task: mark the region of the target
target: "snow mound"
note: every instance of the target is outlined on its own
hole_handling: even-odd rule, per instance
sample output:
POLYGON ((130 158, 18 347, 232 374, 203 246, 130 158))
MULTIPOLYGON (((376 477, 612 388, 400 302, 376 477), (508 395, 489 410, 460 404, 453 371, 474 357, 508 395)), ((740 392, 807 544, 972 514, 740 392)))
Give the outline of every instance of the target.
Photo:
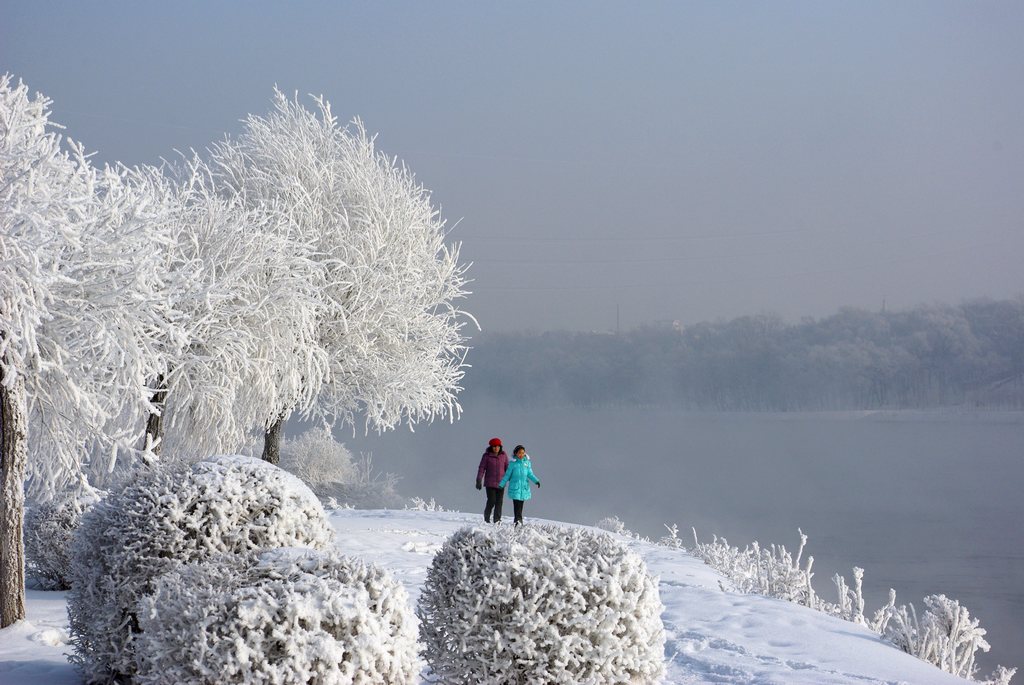
POLYGON ((91 489, 85 491, 67 492, 48 502, 33 507, 27 511, 24 524, 26 564, 28 574, 37 580, 41 588, 47 590, 67 590, 70 586, 70 551, 72 540, 84 514, 103 498, 102 491, 91 489))
POLYGON ((577 528, 530 526, 519 530, 463 528, 450 537, 432 561, 417 608, 425 658, 441 682, 457 684, 514 683, 605 683, 654 682, 663 676, 665 635, 661 617, 663 609, 657 585, 640 556, 609 535, 577 528))
POLYGON ((200 561, 219 554, 227 555, 269 548, 303 546, 326 550, 333 545, 333 531, 317 497, 295 477, 258 458, 214 457, 185 469, 160 469, 128 485, 95 506, 84 518, 72 546, 71 586, 67 604, 75 660, 91 682, 109 682, 135 673, 135 643, 140 629, 136 603, 151 591, 156 579, 179 564, 200 561))
POLYGON ((30 634, 29 639, 39 644, 54 647, 59 647, 67 644, 67 634, 63 630, 55 628, 49 628, 30 634))
POLYGON ((142 685, 176 685, 186 683, 208 683, 250 685, 293 683, 342 685, 384 683, 401 684, 418 682, 416 635, 406 590, 381 568, 354 559, 307 550, 275 550, 257 554, 224 556, 183 566, 158 578, 152 593, 140 601, 139 625, 142 630, 135 645, 139 669, 134 681, 142 685))

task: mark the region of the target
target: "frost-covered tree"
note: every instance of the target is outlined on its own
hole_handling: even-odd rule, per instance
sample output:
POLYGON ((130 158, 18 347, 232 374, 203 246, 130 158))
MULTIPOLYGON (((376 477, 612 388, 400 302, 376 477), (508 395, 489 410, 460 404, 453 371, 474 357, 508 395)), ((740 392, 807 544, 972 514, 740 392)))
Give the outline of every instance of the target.
POLYGON ((239 197, 222 197, 213 191, 207 165, 195 156, 174 167, 132 169, 128 179, 156 202, 163 203, 158 229, 165 238, 161 270, 176 287, 168 293, 184 343, 167 349, 162 366, 151 372, 155 407, 146 424, 147 441, 155 452, 165 443, 174 457, 192 460, 212 454, 238 451, 252 441, 254 428, 262 430, 268 420, 268 408, 307 403, 327 370, 326 357, 315 343, 316 301, 311 290, 320 266, 311 256, 309 247, 267 227, 281 220, 272 206, 244 208, 239 197))
MULTIPOLYGON (((270 408, 276 413, 267 424, 264 458, 277 462, 283 421, 294 411, 333 422, 353 422, 357 414, 364 414, 367 426, 385 430, 401 423, 459 414, 455 397, 463 371, 462 315, 453 302, 464 294, 464 268, 458 262, 458 247, 445 245, 444 225, 427 192, 408 169, 378 151, 361 123, 340 127, 327 102, 318 98, 315 112, 275 90, 274 110, 265 116, 248 116, 241 136, 214 146, 211 155, 216 182, 223 193, 241 197, 248 208, 275 207, 282 218, 272 229, 311 249, 322 269, 314 276, 317 296, 316 344, 326 355, 330 367, 326 378, 300 377, 311 388, 307 394, 270 408)), ((303 359, 314 352, 300 346, 294 352, 303 359)), ((278 371, 284 376, 295 371, 287 367, 278 371)))
POLYGON ((55 492, 77 477, 79 466, 91 448, 103 448, 114 459, 119 449, 130 449, 140 438, 131 423, 113 420, 146 413, 151 403, 143 381, 145 370, 158 366, 157 349, 175 337, 158 265, 159 237, 152 233, 152 211, 116 170, 93 168, 80 146, 70 143, 65 146, 49 120, 50 100, 40 95, 31 98, 27 86, 0 76, 0 421, 0 627, 24 616, 24 554, 22 534, 25 479, 42 496, 55 492))

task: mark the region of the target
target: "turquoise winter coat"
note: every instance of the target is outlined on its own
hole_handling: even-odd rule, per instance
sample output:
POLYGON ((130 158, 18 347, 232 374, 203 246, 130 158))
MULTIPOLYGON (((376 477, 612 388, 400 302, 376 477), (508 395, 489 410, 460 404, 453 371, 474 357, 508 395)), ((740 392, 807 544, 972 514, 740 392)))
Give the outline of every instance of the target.
POLYGON ((533 472, 530 460, 525 457, 521 459, 513 458, 499 486, 503 487, 507 484, 509 497, 514 500, 527 500, 531 499, 531 494, 528 480, 540 485, 540 481, 533 472))

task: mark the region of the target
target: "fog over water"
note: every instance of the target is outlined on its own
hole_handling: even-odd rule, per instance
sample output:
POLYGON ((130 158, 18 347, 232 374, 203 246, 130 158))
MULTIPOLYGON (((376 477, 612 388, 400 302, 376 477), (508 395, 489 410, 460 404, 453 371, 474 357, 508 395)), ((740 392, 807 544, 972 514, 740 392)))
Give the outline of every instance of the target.
POLYGON ((835 594, 829 578, 838 570, 849 578, 852 565, 863 566, 869 611, 884 603, 889 587, 897 589, 897 602, 914 602, 920 610, 923 595, 941 593, 960 600, 989 632, 992 652, 979 658, 983 665, 1024 666, 1024 496, 1024 414, 1019 412, 945 413, 890 412, 777 414, 688 413, 665 409, 542 409, 538 408, 468 405, 461 420, 376 436, 341 435, 352 450, 373 451, 377 467, 400 473, 402 494, 436 499, 442 506, 468 511, 483 510, 483 496, 474 489, 475 470, 488 438, 499 435, 508 447, 526 444, 543 485, 526 506, 526 515, 593 524, 605 516, 618 515, 631 530, 656 538, 665 534, 664 523, 677 523, 690 541, 689 528, 695 526, 703 539, 717 533, 742 546, 753 540, 798 546, 797 527, 809 535, 818 592, 829 599, 835 594))

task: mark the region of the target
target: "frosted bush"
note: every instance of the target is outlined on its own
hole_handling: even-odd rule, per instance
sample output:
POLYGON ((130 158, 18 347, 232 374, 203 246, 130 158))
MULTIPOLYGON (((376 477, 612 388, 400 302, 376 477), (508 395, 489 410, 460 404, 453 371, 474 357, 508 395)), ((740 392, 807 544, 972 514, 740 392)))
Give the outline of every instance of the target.
POLYGON ((106 493, 90 488, 67 491, 47 502, 34 506, 27 512, 24 525, 24 536, 27 571, 44 590, 67 590, 70 586, 70 547, 75 532, 79 526, 83 515, 103 497, 106 493))
POLYGON ((628 537, 633 537, 636 535, 627 528, 623 521, 616 516, 601 518, 594 526, 603 530, 628 537))
POLYGON ((362 509, 402 508, 407 502, 395 491, 398 479, 394 473, 380 473, 374 468, 372 454, 360 454, 356 460, 343 443, 337 441, 328 429, 312 429, 295 439, 285 440, 282 445, 280 466, 301 479, 326 503, 333 500, 337 506, 362 509))
POLYGON ((182 566, 156 580, 153 593, 140 600, 139 624, 142 630, 137 642, 138 673, 134 681, 143 685, 177 685, 187 683, 265 685, 292 683, 333 685, 390 683, 395 685, 418 682, 417 647, 412 614, 404 587, 378 567, 331 553, 284 549, 255 554, 224 557, 182 566))
POLYGON ((356 509, 401 509, 408 503, 396 490, 398 476, 389 472, 380 472, 374 467, 372 454, 360 454, 359 458, 354 462, 355 476, 352 482, 332 482, 313 485, 314 491, 324 500, 334 499, 344 505, 356 509))
POLYGON ((347 503, 339 503, 335 497, 327 497, 325 501, 323 502, 325 507, 328 511, 343 510, 353 510, 354 507, 347 503))
MULTIPOLYGON (((743 549, 731 546, 726 539, 715 536, 711 542, 700 542, 694 529, 694 554, 727 577, 738 592, 759 594, 794 602, 863 625, 882 636, 904 651, 930 663, 949 673, 971 680, 977 680, 976 653, 978 649, 987 652, 990 647, 984 637, 986 632, 961 604, 942 595, 932 595, 923 599, 927 609, 919 622, 914 605, 895 606, 895 590, 890 590, 889 601, 869 619, 865 616, 865 604, 863 594, 863 568, 853 567, 854 585, 850 587, 843 576, 836 574, 832 579, 837 591, 837 603, 831 603, 816 595, 812 585, 813 556, 802 566, 801 559, 808 537, 799 530, 800 546, 795 557, 783 546, 761 547, 756 541, 743 549)), ((980 681, 986 685, 1007 685, 1017 670, 999 666, 988 680, 980 681)), ((673 538, 677 537, 673 527, 669 528, 673 538)), ((674 546, 674 542, 662 542, 674 546)))
POLYGON ((670 525, 664 524, 669 534, 658 540, 658 544, 675 549, 681 550, 685 549, 682 539, 678 536, 679 531, 678 526, 675 524, 670 525))
POLYGON ((217 554, 231 554, 267 548, 303 546, 326 550, 333 542, 333 533, 318 498, 297 478, 268 463, 248 457, 222 456, 199 462, 186 469, 158 470, 110 495, 85 515, 72 546, 71 585, 68 607, 75 662, 80 665, 91 682, 111 682, 123 675, 130 677, 135 671, 134 642, 138 636, 137 601, 150 592, 156 578, 181 563, 199 561, 217 554))
MULTIPOLYGON (((986 631, 979 627, 979 620, 971 618, 967 608, 941 594, 926 596, 923 601, 926 610, 919 620, 914 606, 902 606, 894 611, 883 632, 883 636, 904 651, 937 666, 942 670, 967 679, 976 680, 978 668, 975 663, 975 655, 978 649, 988 653, 990 646, 984 638, 986 631)), ((999 667, 988 682, 995 684, 1008 683, 1017 670, 999 667)))
POLYGON ((575 528, 530 526, 517 530, 463 528, 450 537, 436 555, 427 576, 417 610, 425 658, 440 682, 453 684, 556 683, 652 683, 664 675, 664 631, 660 615, 663 610, 656 584, 641 557, 611 536, 575 528))
POLYGON ((329 429, 320 428, 307 431, 297 438, 284 440, 281 447, 281 457, 280 466, 298 477, 315 491, 319 485, 333 483, 351 483, 356 480, 357 472, 351 452, 340 442, 334 438, 329 429))
POLYGON ((412 497, 409 504, 404 507, 408 510, 426 512, 443 512, 447 511, 443 506, 436 502, 433 497, 429 501, 419 497, 412 497))
POLYGON ((757 594, 789 601, 817 609, 822 608, 812 585, 813 571, 813 557, 808 557, 805 564, 801 561, 808 537, 798 529, 800 545, 795 556, 784 546, 775 544, 763 549, 756 540, 744 549, 730 546, 726 539, 715 536, 711 542, 700 542, 694 529, 694 554, 727 577, 739 592, 757 594))

